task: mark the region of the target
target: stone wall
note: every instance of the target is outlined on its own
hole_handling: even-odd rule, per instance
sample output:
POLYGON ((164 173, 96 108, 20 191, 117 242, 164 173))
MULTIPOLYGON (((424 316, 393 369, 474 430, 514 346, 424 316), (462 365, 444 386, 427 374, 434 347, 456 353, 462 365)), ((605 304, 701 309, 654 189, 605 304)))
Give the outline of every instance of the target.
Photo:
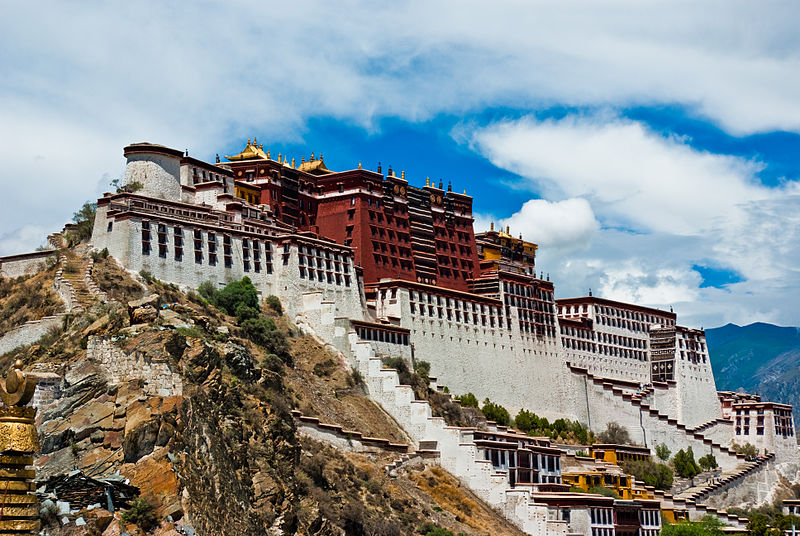
POLYGON ((0 340, 0 355, 7 353, 20 346, 33 344, 49 331, 61 327, 63 314, 59 314, 28 322, 6 333, 0 340))
POLYGON ((137 351, 127 354, 119 348, 110 340, 102 337, 90 336, 87 345, 87 358, 98 364, 107 376, 109 383, 123 383, 134 380, 142 380, 144 384, 143 391, 147 396, 182 396, 182 380, 180 374, 172 372, 165 358, 151 358, 145 354, 137 351))
POLYGON ((723 508, 757 506, 770 499, 773 490, 778 481, 778 472, 773 458, 763 464, 755 471, 750 472, 745 476, 722 486, 705 496, 702 501, 709 506, 717 508, 723 508))
POLYGON ((519 332, 518 308, 512 306, 510 327, 493 327, 415 314, 411 312, 409 291, 399 288, 395 298, 379 301, 376 308, 378 316, 397 318, 400 326, 409 329, 414 359, 431 362, 431 375, 437 378, 440 385, 447 386, 453 394, 473 393, 480 401, 487 397, 504 406, 514 415, 521 409, 528 409, 548 418, 573 418, 578 399, 577 394, 571 387, 565 356, 558 337, 542 338, 519 332))
POLYGON ((31 275, 46 269, 49 258, 54 261, 58 254, 56 251, 51 250, 10 256, 4 257, 0 257, 0 277, 9 278, 14 278, 26 275, 31 275))

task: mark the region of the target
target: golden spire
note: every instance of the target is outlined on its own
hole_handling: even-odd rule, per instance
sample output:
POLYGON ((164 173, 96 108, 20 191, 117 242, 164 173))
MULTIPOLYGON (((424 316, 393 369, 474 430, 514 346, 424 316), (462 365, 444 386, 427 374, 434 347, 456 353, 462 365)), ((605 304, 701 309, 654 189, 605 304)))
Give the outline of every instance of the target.
POLYGON ((358 165, 358 169, 362 169, 362 163, 359 161, 358 165))
POLYGON ((510 226, 507 225, 506 231, 507 232, 505 233, 510 235, 510 226))
POLYGON ((463 193, 463 195, 466 195, 466 191, 464 188, 463 193))
POLYGON ((429 187, 430 185, 430 181, 429 177, 426 177, 426 187, 429 187))
POLYGON ((271 158, 270 154, 270 150, 268 148, 267 153, 267 158, 269 159, 271 158))
POLYGON ((321 152, 320 155, 319 160, 322 162, 324 160, 323 155, 321 152))
POLYGON ((495 222, 491 221, 490 226, 490 231, 494 231, 494 223, 495 222))
POLYGON ((310 161, 314 161, 314 153, 312 152, 311 154, 310 161))
POLYGON ((405 180, 405 171, 403 170, 401 170, 401 179, 405 180))
POLYGON ((292 158, 291 163, 291 167, 294 168, 295 166, 295 160, 296 159, 292 158))

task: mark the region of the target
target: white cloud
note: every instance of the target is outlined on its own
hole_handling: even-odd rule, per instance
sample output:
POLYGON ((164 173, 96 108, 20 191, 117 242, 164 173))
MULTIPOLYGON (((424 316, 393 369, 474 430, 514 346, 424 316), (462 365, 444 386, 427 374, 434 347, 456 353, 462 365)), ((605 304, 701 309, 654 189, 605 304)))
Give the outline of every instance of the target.
POLYGON ((553 202, 542 199, 533 199, 524 203, 519 211, 508 218, 503 219, 498 222, 502 227, 509 227, 513 235, 521 234, 524 239, 534 242, 544 247, 552 247, 566 250, 586 245, 594 231, 598 229, 599 225, 589 204, 584 198, 573 198, 561 201, 553 202))
MULTIPOLYGON (((603 228, 593 233, 584 250, 565 250, 559 240, 540 250, 539 268, 554 273, 559 296, 585 294, 589 288, 608 298, 663 307, 681 304, 687 319, 701 323, 707 320, 748 323, 755 318, 791 324, 800 324, 800 315, 788 304, 799 297, 800 280, 800 189, 797 182, 788 181, 771 189, 756 179, 762 165, 735 157, 698 151, 682 140, 653 133, 643 124, 605 114, 597 116, 570 116, 560 120, 537 121, 531 118, 502 122, 473 132, 472 145, 498 166, 514 172, 548 197, 573 201, 576 195, 588 200, 603 228), (697 263, 733 271, 745 280, 722 289, 701 288, 702 276, 691 267, 697 263)), ((513 221, 533 220, 531 214, 541 210, 540 219, 545 219, 550 202, 532 199, 508 220, 513 221)))

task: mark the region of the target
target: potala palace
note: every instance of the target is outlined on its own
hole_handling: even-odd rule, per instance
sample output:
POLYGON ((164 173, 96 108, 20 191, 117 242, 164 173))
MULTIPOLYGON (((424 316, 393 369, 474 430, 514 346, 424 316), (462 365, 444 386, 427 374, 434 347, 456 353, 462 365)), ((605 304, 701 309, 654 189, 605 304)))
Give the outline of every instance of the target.
MULTIPOLYGON (((178 150, 144 142, 125 146, 127 191, 106 194, 99 200, 91 243, 96 250, 106 249, 128 271, 149 270, 159 280, 194 289, 207 280, 223 285, 248 276, 263 295, 278 295, 292 321, 362 373, 372 398, 401 425, 418 450, 437 453, 439 463, 529 534, 652 535, 660 530, 659 510, 670 518, 696 519, 714 512, 729 526, 741 529, 742 519, 721 512, 722 507, 748 499, 754 504, 769 500, 778 479, 797 480, 798 452, 790 405, 760 400, 759 396, 717 391, 703 331, 679 325, 675 312, 588 296, 555 300, 553 280, 536 272, 537 245, 511 235, 510 228, 473 231, 472 198, 440 182, 418 187, 391 169, 330 171, 321 155, 291 161, 249 140, 242 152, 208 164, 178 150), (599 433, 612 421, 625 427, 638 447, 611 446, 613 457, 650 455, 663 443, 673 452, 690 447, 698 457, 712 452, 726 477, 685 497, 657 491, 619 473, 598 445, 591 459, 577 457, 542 438, 529 437, 498 425, 485 430, 448 426, 381 362, 387 356, 429 361, 435 382, 456 394, 471 393, 504 405, 513 414, 523 408, 548 418, 577 420, 599 433), (613 479, 622 499, 567 491, 589 473, 613 479), (763 455, 754 461, 734 452, 732 444, 754 444, 763 455)), ((13 271, 15 259, 7 258, 0 269, 13 271)))

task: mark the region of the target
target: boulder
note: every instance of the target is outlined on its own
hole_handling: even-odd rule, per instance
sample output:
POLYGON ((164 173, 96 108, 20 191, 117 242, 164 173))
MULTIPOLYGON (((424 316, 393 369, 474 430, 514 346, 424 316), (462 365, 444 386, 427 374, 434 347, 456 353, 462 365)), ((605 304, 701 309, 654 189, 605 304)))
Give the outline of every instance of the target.
POLYGON ((158 310, 152 307, 140 307, 135 309, 130 313, 131 323, 132 325, 139 324, 145 324, 150 323, 154 321, 158 318, 158 310))
POLYGON ((231 342, 227 342, 224 347, 225 357, 225 361, 236 376, 245 381, 253 381, 259 378, 260 374, 256 367, 255 361, 251 355, 245 347, 231 342))
POLYGON ((138 308, 147 307, 151 307, 155 309, 158 307, 159 295, 155 294, 150 295, 137 300, 129 301, 127 305, 129 313, 138 308))

